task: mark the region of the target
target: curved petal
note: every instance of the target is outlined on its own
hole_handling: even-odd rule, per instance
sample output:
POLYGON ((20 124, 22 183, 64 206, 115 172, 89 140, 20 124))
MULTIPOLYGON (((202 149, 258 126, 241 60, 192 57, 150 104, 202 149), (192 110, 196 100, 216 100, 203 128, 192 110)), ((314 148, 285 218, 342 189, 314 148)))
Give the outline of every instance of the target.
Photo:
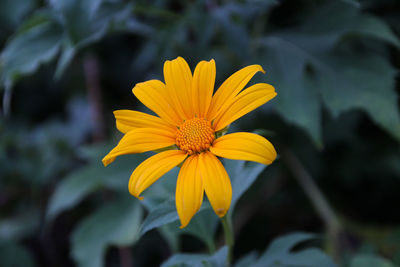
POLYGON ((219 114, 223 112, 232 103, 234 99, 237 95, 257 72, 261 71, 261 72, 265 73, 265 72, 260 65, 251 65, 241 69, 233 74, 221 85, 212 98, 211 104, 210 108, 208 112, 207 118, 211 121, 219 114))
POLYGON ((262 105, 273 98, 277 95, 273 86, 268 84, 263 83, 259 83, 252 86, 248 88, 243 91, 237 96, 232 104, 227 108, 225 112, 220 114, 214 121, 214 127, 215 131, 219 131, 234 121, 253 110, 262 105))
POLYGON ((192 98, 191 92, 192 80, 192 74, 190 69, 186 61, 181 57, 179 57, 171 61, 167 60, 164 64, 164 77, 166 86, 171 99, 175 109, 177 113, 183 119, 189 119, 193 117, 192 98))
POLYGON ((197 117, 204 118, 207 114, 211 101, 214 88, 215 79, 216 73, 216 68, 214 59, 207 61, 202 61, 198 63, 195 69, 193 79, 192 89, 193 105, 194 113, 197 117))
POLYGON ((165 84, 158 80, 152 80, 136 84, 132 91, 135 96, 146 106, 153 111, 163 119, 167 122, 171 124, 176 126, 182 124, 182 119, 177 114, 173 108, 173 104, 170 99, 165 84))
POLYGON ((116 120, 116 126, 119 131, 123 133, 126 133, 131 130, 138 128, 159 128, 173 132, 176 132, 176 127, 169 124, 160 118, 152 115, 137 111, 127 110, 117 110, 113 112, 116 120))
POLYGON ((130 178, 128 187, 131 194, 139 199, 143 199, 140 194, 162 176, 173 168, 181 163, 185 159, 187 155, 183 151, 179 150, 170 150, 161 152, 147 159, 138 166, 133 172, 130 178))
POLYGON ((175 144, 175 136, 171 132, 162 129, 148 128, 137 128, 126 133, 115 148, 110 151, 102 160, 104 166, 106 166, 114 161, 117 156, 128 154, 142 153, 148 151, 164 148, 175 144))
POLYGON ((200 153, 198 166, 203 182, 205 191, 208 198, 213 209, 218 216, 221 217, 225 216, 230 206, 232 198, 232 188, 230 180, 228 175, 224 167, 218 158, 210 152, 204 152, 200 153))
POLYGON ((177 181, 176 190, 176 206, 177 210, 181 223, 180 228, 186 227, 192 218, 200 208, 203 200, 204 191, 203 182, 201 177, 198 173, 198 155, 192 155, 185 161, 179 173, 177 181))
POLYGON ((276 158, 277 154, 274 147, 268 140, 261 136, 253 133, 241 132, 236 133, 228 134, 221 137, 215 140, 212 147, 210 149, 211 152, 220 157, 237 160, 242 160, 253 161, 268 165, 272 163, 276 158))

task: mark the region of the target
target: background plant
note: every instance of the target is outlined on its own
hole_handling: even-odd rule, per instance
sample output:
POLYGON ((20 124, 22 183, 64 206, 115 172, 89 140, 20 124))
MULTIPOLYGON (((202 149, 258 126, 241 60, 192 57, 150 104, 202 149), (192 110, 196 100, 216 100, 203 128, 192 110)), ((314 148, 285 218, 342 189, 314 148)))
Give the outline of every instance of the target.
POLYGON ((128 194, 127 181, 132 170, 146 155, 125 156, 106 169, 99 161, 119 138, 113 124, 112 109, 138 109, 142 107, 129 91, 135 83, 153 78, 161 79, 163 61, 180 55, 187 59, 192 68, 199 60, 215 58, 217 65, 217 86, 234 71, 249 64, 262 64, 268 75, 255 76, 254 82, 267 81, 276 87, 278 94, 274 101, 232 125, 238 130, 255 131, 268 137, 280 153, 280 159, 267 168, 257 164, 225 162, 233 184, 234 196, 230 214, 235 230, 234 265, 239 266, 270 266, 274 264, 306 266, 333 266, 333 260, 341 266, 394 266, 400 264, 399 217, 397 210, 400 169, 400 128, 397 74, 399 66, 400 5, 397 0, 339 1, 308 0, 300 1, 213 1, 31 0, 6 0, 0 2, 0 68, 2 103, 0 127, 0 266, 138 266, 196 264, 223 265, 228 248, 223 247, 222 230, 206 202, 187 229, 179 230, 173 199, 176 173, 171 172, 146 193, 145 203, 140 203, 128 194), (318 234, 299 233, 289 234, 294 231, 313 232, 318 234))

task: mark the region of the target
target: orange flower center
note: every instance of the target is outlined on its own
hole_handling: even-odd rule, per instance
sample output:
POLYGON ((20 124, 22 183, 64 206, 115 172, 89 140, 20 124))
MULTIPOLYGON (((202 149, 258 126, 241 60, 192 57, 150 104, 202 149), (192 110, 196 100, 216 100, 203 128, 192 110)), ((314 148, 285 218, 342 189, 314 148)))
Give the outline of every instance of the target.
POLYGON ((203 118, 194 118, 184 122, 178 129, 176 137, 176 145, 182 150, 189 154, 189 155, 207 150, 215 138, 214 131, 211 127, 211 123, 203 118))

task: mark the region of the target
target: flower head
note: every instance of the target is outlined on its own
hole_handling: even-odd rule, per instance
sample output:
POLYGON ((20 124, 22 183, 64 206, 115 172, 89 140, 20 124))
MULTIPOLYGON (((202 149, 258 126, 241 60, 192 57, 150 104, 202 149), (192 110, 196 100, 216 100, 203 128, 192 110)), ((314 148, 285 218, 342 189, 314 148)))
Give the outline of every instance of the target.
POLYGON ((129 192, 136 197, 141 199, 140 194, 163 175, 176 166, 182 164, 177 180, 176 191, 176 207, 181 223, 181 227, 185 227, 200 208, 205 192, 216 214, 221 217, 226 214, 230 206, 232 195, 232 188, 228 174, 217 156, 237 160, 247 160, 269 165, 276 159, 276 152, 272 144, 264 137, 251 133, 242 132, 227 134, 217 138, 217 134, 225 129, 231 123, 275 97, 276 93, 273 86, 265 83, 259 83, 242 90, 252 77, 259 71, 264 72, 260 65, 252 65, 241 69, 228 78, 213 95, 216 69, 214 60, 200 62, 196 67, 193 75, 186 61, 180 57, 174 60, 164 62, 164 83, 158 80, 152 80, 136 84, 132 92, 143 104, 156 113, 159 117, 136 111, 126 110, 118 110, 114 112, 117 127, 124 135, 117 146, 103 158, 104 165, 108 165, 121 155, 151 151, 168 148, 142 162, 133 172, 129 181, 129 192))

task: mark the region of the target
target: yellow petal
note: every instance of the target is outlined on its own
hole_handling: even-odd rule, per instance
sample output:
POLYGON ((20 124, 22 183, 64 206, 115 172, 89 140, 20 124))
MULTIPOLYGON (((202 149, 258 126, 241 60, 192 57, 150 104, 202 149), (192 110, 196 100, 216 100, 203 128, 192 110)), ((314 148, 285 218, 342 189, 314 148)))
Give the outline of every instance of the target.
POLYGON ((173 168, 181 163, 185 159, 187 155, 183 151, 179 150, 170 150, 161 152, 147 159, 143 162, 135 169, 130 178, 128 187, 131 194, 137 198, 141 199, 140 194, 162 176, 173 168))
POLYGON ((181 57, 179 57, 171 61, 167 60, 164 64, 164 77, 167 90, 174 106, 175 110, 179 116, 183 119, 187 120, 192 118, 194 114, 193 113, 191 89, 192 83, 192 74, 190 69, 186 61, 181 57))
POLYGON ((243 91, 237 96, 232 104, 227 108, 225 112, 221 114, 215 119, 214 123, 215 131, 219 131, 234 121, 253 110, 262 105, 277 95, 273 86, 264 83, 260 83, 252 86, 248 88, 243 91))
POLYGON ((163 119, 167 122, 173 125, 181 125, 182 121, 173 108, 173 104, 170 98, 166 88, 165 84, 158 80, 151 80, 146 82, 138 83, 132 90, 133 94, 146 106, 153 111, 163 119))
POLYGON ((200 208, 203 200, 204 191, 203 182, 201 177, 198 173, 198 155, 192 155, 185 161, 179 173, 177 181, 176 190, 176 206, 177 210, 181 223, 181 228, 186 227, 192 218, 200 208))
POLYGON ((228 134, 221 137, 215 140, 212 147, 210 149, 211 152, 220 157, 237 160, 242 160, 253 161, 258 162, 264 164, 271 164, 276 158, 277 154, 274 147, 268 140, 261 136, 253 133, 239 132, 236 133, 228 134))
POLYGON ((117 146, 113 149, 104 157, 102 161, 105 166, 109 164, 114 161, 117 156, 128 154, 142 153, 148 151, 164 148, 175 144, 175 138, 174 134, 169 131, 163 129, 147 128, 137 128, 126 133, 117 146))
POLYGON ((207 114, 211 101, 214 88, 215 79, 216 73, 216 69, 215 62, 213 59, 208 62, 204 61, 199 62, 194 72, 192 88, 193 104, 194 112, 197 117, 204 118, 207 114))
POLYGON ((214 119, 217 115, 223 112, 232 102, 236 96, 244 87, 256 73, 260 71, 264 73, 265 72, 260 65, 250 65, 238 71, 233 74, 221 85, 212 98, 211 105, 207 117, 210 121, 214 119))
POLYGON ((203 182, 204 188, 207 196, 213 209, 218 216, 221 217, 225 216, 230 206, 232 197, 232 189, 230 180, 228 175, 224 167, 220 161, 217 157, 210 152, 204 152, 199 154, 199 162, 198 167, 200 171, 203 182))
POLYGON ((119 131, 123 133, 126 133, 131 130, 137 128, 160 128, 172 131, 176 131, 176 127, 172 126, 160 118, 155 116, 140 112, 136 111, 128 110, 117 110, 113 112, 116 120, 116 126, 119 131))

